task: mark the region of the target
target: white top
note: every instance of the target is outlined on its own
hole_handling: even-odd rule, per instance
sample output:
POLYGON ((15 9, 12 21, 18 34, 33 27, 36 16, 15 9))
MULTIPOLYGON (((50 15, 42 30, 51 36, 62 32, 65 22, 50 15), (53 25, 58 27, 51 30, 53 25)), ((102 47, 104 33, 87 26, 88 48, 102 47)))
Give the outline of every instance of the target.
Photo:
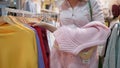
POLYGON ((91 2, 92 9, 93 13, 93 22, 89 22, 91 21, 89 9, 89 4, 87 3, 81 5, 80 3, 74 8, 74 12, 68 3, 68 5, 66 5, 62 6, 60 14, 60 17, 61 27, 57 29, 54 33, 55 40, 57 44, 53 45, 59 47, 58 49, 53 47, 53 49, 51 51, 51 60, 50 64, 51 68, 98 68, 97 50, 95 50, 91 58, 86 61, 87 60, 84 60, 78 56, 79 52, 85 49, 90 47, 97 46, 100 44, 106 43, 105 42, 108 36, 109 31, 108 27, 107 27, 103 24, 100 22, 104 22, 104 17, 100 5, 101 4, 97 1, 99 0, 90 0, 91 2), (68 27, 66 26, 78 27, 74 29, 75 28, 68 27))
MULTIPOLYGON (((72 9, 69 4, 68 4, 63 7, 67 7, 68 9, 61 10, 63 9, 61 9, 60 15, 60 19, 61 25, 73 25, 73 24, 77 26, 78 27, 79 27, 83 26, 91 21, 91 19, 89 9, 89 5, 90 4, 86 3, 82 5, 79 4, 72 9), (72 12, 74 15, 75 16, 72 16, 72 12)), ((93 20, 95 21, 99 21, 103 23, 104 23, 104 17, 102 9, 100 6, 101 6, 99 1, 97 0, 90 0, 92 8, 93 16, 93 20)))

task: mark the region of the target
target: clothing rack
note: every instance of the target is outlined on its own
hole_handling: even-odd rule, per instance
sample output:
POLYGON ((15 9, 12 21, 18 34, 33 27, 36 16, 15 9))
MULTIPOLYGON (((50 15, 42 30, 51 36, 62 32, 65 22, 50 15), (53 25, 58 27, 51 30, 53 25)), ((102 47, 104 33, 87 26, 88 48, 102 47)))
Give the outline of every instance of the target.
POLYGON ((29 15, 29 17, 32 17, 30 18, 35 17, 42 18, 43 21, 47 22, 51 19, 49 18, 54 18, 55 19, 58 15, 58 13, 47 10, 40 10, 43 11, 39 14, 35 14, 31 12, 23 10, 18 9, 6 8, 2 8, 2 13, 3 11, 2 16, 7 16, 9 12, 15 13, 18 14, 18 17, 20 13, 20 16, 25 17, 27 16, 25 15, 29 15))
POLYGON ((24 17, 24 14, 34 15, 36 15, 31 12, 26 11, 17 9, 7 8, 2 8, 2 10, 3 14, 1 15, 6 16, 7 16, 8 12, 19 13, 19 14, 23 14, 24 17))
POLYGON ((41 13, 40 14, 36 14, 36 16, 41 17, 42 17, 45 22, 47 22, 51 19, 56 19, 57 20, 59 13, 49 10, 43 9, 41 9, 41 13))
POLYGON ((49 13, 54 15, 58 15, 59 12, 51 11, 52 10, 41 9, 41 12, 45 13, 49 13))
POLYGON ((40 14, 35 14, 31 12, 23 10, 18 9, 6 8, 2 8, 2 9, 5 14, 2 15, 8 15, 6 13, 10 12, 17 13, 29 14, 34 15, 58 15, 58 13, 56 12, 51 11, 43 9, 42 9, 40 14))

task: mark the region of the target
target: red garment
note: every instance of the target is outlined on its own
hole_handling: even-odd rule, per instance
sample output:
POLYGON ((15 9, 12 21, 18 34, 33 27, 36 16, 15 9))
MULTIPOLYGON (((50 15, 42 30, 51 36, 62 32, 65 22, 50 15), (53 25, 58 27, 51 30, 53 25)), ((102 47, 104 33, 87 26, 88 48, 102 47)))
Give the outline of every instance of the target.
POLYGON ((45 47, 48 60, 48 65, 50 68, 50 51, 48 43, 47 34, 47 33, 46 29, 45 29, 41 27, 43 40, 44 42, 45 47))
POLYGON ((38 36, 40 40, 40 44, 42 51, 44 61, 45 67, 46 68, 50 68, 49 64, 50 66, 49 61, 49 53, 50 53, 47 39, 46 30, 40 27, 36 26, 34 27, 38 34, 38 36))
POLYGON ((43 40, 44 42, 45 48, 47 52, 46 51, 48 58, 50 54, 50 49, 49 48, 47 36, 46 29, 45 29, 41 27, 42 35, 43 40))
POLYGON ((112 4, 112 13, 114 17, 118 17, 120 14, 120 6, 114 4, 113 6, 112 4))

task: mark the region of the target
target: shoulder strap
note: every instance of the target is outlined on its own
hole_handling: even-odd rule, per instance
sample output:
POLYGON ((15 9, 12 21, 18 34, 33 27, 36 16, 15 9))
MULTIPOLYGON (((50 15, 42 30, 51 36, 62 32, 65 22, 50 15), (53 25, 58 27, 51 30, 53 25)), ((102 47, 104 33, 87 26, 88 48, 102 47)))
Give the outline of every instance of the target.
POLYGON ((93 11, 92 13, 92 8, 90 0, 88 0, 89 8, 90 15, 91 17, 91 21, 93 21, 93 16, 92 18, 93 11))

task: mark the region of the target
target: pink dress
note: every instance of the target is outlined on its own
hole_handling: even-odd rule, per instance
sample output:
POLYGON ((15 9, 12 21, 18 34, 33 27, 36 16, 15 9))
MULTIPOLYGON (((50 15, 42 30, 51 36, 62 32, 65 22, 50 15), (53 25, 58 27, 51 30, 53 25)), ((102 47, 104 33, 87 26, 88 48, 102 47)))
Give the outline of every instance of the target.
POLYGON ((110 31, 103 23, 104 23, 104 19, 103 14, 101 10, 100 3, 99 4, 98 0, 90 0, 92 4, 93 16, 93 20, 95 21, 90 22, 90 16, 89 7, 88 3, 84 4, 78 4, 72 11, 72 8, 70 8, 69 4, 62 6, 63 9, 61 9, 60 16, 61 27, 57 29, 54 33, 55 39, 56 40, 54 46, 58 46, 60 48, 58 49, 54 47, 53 47, 51 51, 50 62, 51 63, 50 66, 52 68, 98 68, 98 64, 97 47, 93 54, 91 58, 86 62, 82 62, 84 61, 78 56, 78 54, 80 51, 90 47, 100 45, 105 43, 110 31), (72 13, 74 13, 74 16, 72 16, 72 13))

